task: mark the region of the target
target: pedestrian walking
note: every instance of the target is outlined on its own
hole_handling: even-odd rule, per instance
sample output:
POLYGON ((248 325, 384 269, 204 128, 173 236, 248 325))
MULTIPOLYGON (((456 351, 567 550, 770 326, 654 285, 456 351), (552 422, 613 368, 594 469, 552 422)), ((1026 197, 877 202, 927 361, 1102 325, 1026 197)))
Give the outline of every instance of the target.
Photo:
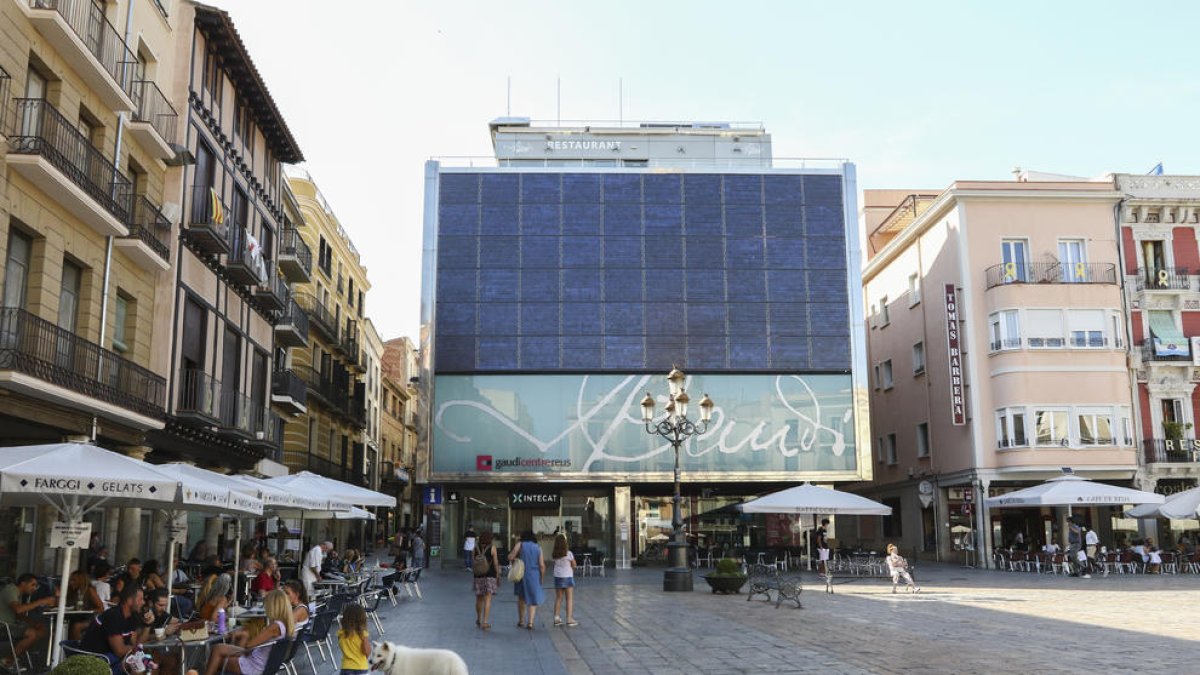
POLYGON ((492 600, 498 589, 500 568, 497 551, 494 545, 493 535, 490 530, 484 530, 480 537, 472 561, 473 583, 473 589, 476 599, 475 609, 476 613, 476 625, 485 630, 490 630, 490 612, 492 600))
POLYGON ((477 534, 469 524, 464 537, 462 549, 465 569, 471 570, 472 566, 472 560, 474 552, 476 546, 477 534))
POLYGON ((822 574, 826 573, 827 564, 830 558, 830 551, 827 533, 827 528, 830 522, 828 519, 822 519, 820 526, 814 531, 814 541, 818 556, 818 572, 822 574))
POLYGON ((554 619, 553 624, 558 627, 564 624, 560 614, 560 605, 565 601, 567 618, 565 624, 570 627, 579 626, 573 615, 574 604, 573 593, 575 584, 574 577, 574 572, 576 565, 575 557, 568 547, 567 537, 563 534, 559 534, 556 538, 552 554, 554 583, 555 588, 554 619))
POLYGON ((519 620, 517 626, 533 630, 537 606, 544 602, 544 594, 541 584, 545 569, 544 556, 532 529, 521 532, 520 540, 508 555, 508 560, 511 562, 519 558, 524 565, 524 574, 522 579, 514 584, 514 592, 518 601, 519 620))
POLYGON ((368 675, 368 658, 372 648, 367 626, 367 616, 363 607, 356 603, 349 603, 345 606, 341 619, 341 627, 337 634, 342 658, 340 675, 368 675))
POLYGON ((412 554, 412 566, 416 568, 420 569, 425 567, 425 542, 419 529, 414 529, 411 535, 410 543, 412 554))
POLYGON ((921 589, 915 583, 910 571, 906 559, 900 556, 897 546, 894 544, 887 545, 887 554, 886 563, 892 578, 893 584, 892 591, 894 595, 897 591, 897 587, 901 578, 905 580, 908 590, 913 593, 919 593, 921 589))

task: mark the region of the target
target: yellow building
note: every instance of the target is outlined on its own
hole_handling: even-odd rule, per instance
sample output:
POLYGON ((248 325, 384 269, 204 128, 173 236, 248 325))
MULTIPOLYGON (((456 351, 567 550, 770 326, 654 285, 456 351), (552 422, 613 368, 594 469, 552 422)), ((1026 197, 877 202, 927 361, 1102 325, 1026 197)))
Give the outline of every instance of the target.
POLYGON ((284 367, 307 385, 306 414, 286 422, 283 437, 283 462, 293 471, 306 470, 360 485, 369 485, 370 464, 363 435, 366 425, 366 360, 361 336, 369 281, 357 250, 311 177, 303 171, 289 174, 287 179, 305 223, 297 232, 310 250, 316 252, 316 264, 310 282, 294 285, 294 296, 307 317, 309 330, 307 345, 288 348, 284 367))
POLYGON ((405 337, 385 341, 381 383, 380 406, 380 445, 381 451, 380 490, 397 497, 398 504, 393 518, 388 521, 386 532, 392 533, 400 527, 417 525, 420 519, 420 505, 413 502, 418 495, 412 487, 418 463, 417 390, 413 379, 417 373, 417 352, 411 340, 405 337))

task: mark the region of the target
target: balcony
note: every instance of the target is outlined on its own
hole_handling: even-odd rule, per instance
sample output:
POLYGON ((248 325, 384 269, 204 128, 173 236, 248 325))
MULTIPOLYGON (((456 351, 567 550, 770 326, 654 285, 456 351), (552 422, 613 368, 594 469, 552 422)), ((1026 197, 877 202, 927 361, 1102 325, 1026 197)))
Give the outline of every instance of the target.
MULTIPOLYGON (((268 451, 277 450, 279 446, 279 435, 280 417, 269 408, 269 406, 259 406, 253 407, 251 417, 251 424, 253 435, 249 440, 251 445, 268 451)), ((268 454, 275 454, 273 451, 268 454)))
POLYGON ((220 421, 221 411, 221 382, 201 370, 185 368, 181 370, 178 385, 178 401, 175 411, 176 416, 195 420, 204 424, 215 424, 220 421))
POLYGON ((7 162, 16 171, 102 236, 127 237, 132 197, 132 184, 77 128, 49 103, 40 99, 16 99, 14 103, 15 112, 7 162))
POLYGON ((6 137, 10 134, 7 124, 7 115, 9 107, 9 98, 11 90, 11 76, 0 66, 0 137, 6 137))
POLYGON ((137 61, 117 30, 106 18, 105 5, 94 0, 29 0, 27 7, 21 7, 37 31, 42 34, 55 50, 104 102, 108 107, 117 112, 129 112, 135 110, 131 77, 137 61))
POLYGON ((1157 291, 1187 291, 1192 290, 1191 277, 1187 268, 1180 267, 1164 268, 1139 268, 1134 284, 1135 290, 1152 292, 1157 291))
POLYGON ((349 467, 345 467, 330 460, 312 455, 308 455, 305 468, 309 471, 324 476, 345 482, 350 480, 352 472, 349 467))
POLYGON ((280 238, 278 257, 278 266, 288 280, 293 283, 307 283, 311 280, 312 257, 311 250, 295 228, 285 228, 280 238))
POLYGON ((307 413, 307 383, 292 370, 276 370, 272 377, 272 390, 271 399, 272 403, 289 414, 298 415, 307 413))
POLYGON ((160 428, 164 410, 166 384, 164 379, 124 358, 30 313, 19 308, 0 308, 0 388, 20 392, 28 396, 78 410, 82 409, 101 416, 145 429, 160 428))
POLYGON ((348 415, 348 409, 349 395, 336 385, 331 378, 309 367, 297 366, 295 370, 297 374, 307 385, 311 400, 314 395, 318 402, 340 416, 344 417, 348 415))
POLYGON ((206 185, 193 185, 191 191, 191 200, 188 215, 187 243, 202 254, 215 255, 226 254, 230 251, 229 227, 226 223, 227 209, 214 188, 206 185))
POLYGON ((155 204, 144 196, 139 195, 134 198, 133 213, 129 226, 129 236, 114 239, 114 247, 122 251, 142 268, 152 272, 169 270, 170 252, 171 224, 155 204))
POLYGON ((1160 362, 1170 362, 1187 365, 1193 362, 1189 344, 1185 343, 1178 345, 1173 344, 1165 345, 1160 342, 1157 349, 1152 341, 1144 341, 1138 345, 1143 363, 1160 362))
POLYGON ((134 102, 136 107, 127 128, 140 145, 158 159, 165 160, 172 158, 175 154, 170 145, 175 139, 178 114, 155 83, 148 80, 141 80, 133 83, 134 102))
POLYGON ((366 403, 365 396, 356 395, 348 400, 348 416, 353 426, 362 429, 366 428, 366 403))
POLYGON ((223 435, 249 439, 254 437, 254 430, 252 424, 252 412, 255 408, 251 399, 239 391, 227 389, 221 392, 220 401, 220 412, 218 433, 223 435))
POLYGON ((1193 463, 1200 462, 1200 440, 1192 439, 1147 439, 1143 441, 1144 460, 1146 464, 1157 463, 1193 463))
POLYGON ((1068 263, 1052 262, 1050 263, 1004 263, 987 268, 985 272, 987 290, 1001 285, 1024 284, 1117 284, 1116 265, 1109 263, 1068 263))
POLYGON ((248 287, 254 287, 259 285, 267 279, 267 265, 261 254, 261 248, 259 244, 242 224, 236 223, 230 227, 230 249, 226 259, 226 273, 233 282, 248 287))
POLYGON ((317 330, 321 337, 333 347, 340 348, 339 333, 337 320, 329 309, 313 296, 303 294, 300 298, 303 307, 309 316, 311 326, 317 330))
POLYGON ((307 346, 309 329, 309 318, 307 314, 294 299, 290 299, 282 314, 277 318, 274 328, 275 339, 280 346, 289 347, 302 347, 307 346))
MULTIPOLYGON (((278 274, 271 275, 268 283, 259 284, 255 289, 254 296, 260 307, 269 312, 280 312, 287 308, 291 295, 287 280, 278 274)), ((272 267, 268 261, 268 268, 272 267)))

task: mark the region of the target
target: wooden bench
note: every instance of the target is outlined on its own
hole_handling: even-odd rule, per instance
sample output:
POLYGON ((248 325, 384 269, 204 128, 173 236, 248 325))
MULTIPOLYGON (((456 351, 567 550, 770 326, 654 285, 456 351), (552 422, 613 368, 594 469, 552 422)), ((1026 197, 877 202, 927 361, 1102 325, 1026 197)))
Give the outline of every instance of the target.
POLYGON ((802 590, 802 582, 798 576, 785 576, 774 565, 754 564, 751 569, 749 580, 749 591, 747 597, 748 602, 760 594, 764 595, 767 601, 771 601, 771 591, 776 592, 775 605, 777 609, 785 598, 796 603, 797 608, 803 608, 799 597, 802 590))

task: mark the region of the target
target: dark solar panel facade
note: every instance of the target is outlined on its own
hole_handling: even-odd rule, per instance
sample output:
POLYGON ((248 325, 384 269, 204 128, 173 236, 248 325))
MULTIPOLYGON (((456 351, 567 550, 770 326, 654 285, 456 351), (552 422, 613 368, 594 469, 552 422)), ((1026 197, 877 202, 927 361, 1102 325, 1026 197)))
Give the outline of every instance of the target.
POLYGON ((673 366, 705 372, 849 372, 851 365, 847 287, 846 231, 840 174, 464 172, 453 171, 439 174, 434 368, 438 373, 585 372, 664 372, 673 366))

